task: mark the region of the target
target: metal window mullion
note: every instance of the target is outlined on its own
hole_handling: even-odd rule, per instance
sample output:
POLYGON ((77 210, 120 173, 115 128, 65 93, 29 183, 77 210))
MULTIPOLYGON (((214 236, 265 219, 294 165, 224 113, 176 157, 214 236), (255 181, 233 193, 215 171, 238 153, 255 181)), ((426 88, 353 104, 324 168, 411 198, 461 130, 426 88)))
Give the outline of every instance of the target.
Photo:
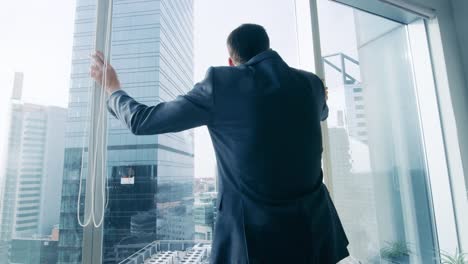
MULTIPOLYGON (((105 172, 106 163, 107 111, 101 106, 106 103, 105 95, 102 91, 102 86, 94 82, 91 92, 90 102, 91 112, 89 122, 90 122, 88 146, 88 159, 85 204, 85 219, 89 219, 90 215, 94 214, 95 221, 91 221, 88 225, 83 228, 82 263, 102 263, 103 235, 103 224, 96 228, 93 222, 98 222, 105 212, 102 206, 104 196, 101 192, 103 182, 107 176, 105 172)), ((109 15, 112 10, 112 0, 97 0, 96 22, 95 50, 103 51, 107 61, 110 54, 110 48, 106 50, 106 45, 110 44, 105 42, 111 40, 105 38, 112 32, 106 32, 111 29, 109 15)))
MULTIPOLYGON (((431 118, 436 118, 438 125, 434 127, 425 125, 421 120, 421 130, 424 137, 424 126, 430 127, 431 131, 440 131, 440 139, 443 146, 443 151, 430 151, 426 149, 428 144, 437 144, 438 142, 428 138, 423 138, 423 141, 426 158, 431 155, 438 155, 439 162, 434 165, 427 162, 428 178, 430 185, 430 190, 432 204, 433 216, 435 220, 436 237, 438 241, 440 251, 453 251, 455 247, 465 253, 464 244, 468 246, 468 241, 466 234, 468 230, 462 223, 466 222, 468 214, 463 215, 464 210, 459 210, 460 204, 457 204, 457 189, 461 184, 454 184, 454 170, 451 163, 459 157, 450 159, 450 156, 457 156, 456 151, 449 151, 449 146, 443 120, 444 116, 442 109, 443 105, 447 108, 452 108, 449 102, 444 102, 440 100, 440 86, 444 87, 438 83, 435 75, 436 69, 433 46, 435 42, 434 35, 431 39, 430 27, 437 26, 429 21, 419 20, 408 25, 408 30, 410 45, 410 51, 413 58, 414 65, 416 88, 419 95, 423 91, 432 91, 429 97, 424 100, 431 100, 435 105, 435 113, 425 114, 431 118), (430 65, 431 82, 432 86, 420 84, 418 80, 425 80, 428 78, 421 73, 417 74, 416 69, 425 67, 425 65, 430 65), (443 173, 438 172, 434 173, 435 169, 431 168, 443 164, 443 173), (419 57, 422 51, 428 62, 421 62, 419 57), (412 47, 419 47, 416 53, 412 47), (443 231, 444 239, 439 238, 443 231)), ((418 105, 420 109, 421 101, 418 97, 418 105)), ((468 203, 464 203, 466 208, 468 203)))
MULTIPOLYGON (((320 34, 318 12, 317 4, 317 0, 309 0, 311 23, 312 38, 314 59, 315 70, 315 74, 325 83, 325 73, 322 56, 321 47, 320 34)), ((327 121, 326 120, 321 123, 322 137, 323 150, 322 157, 324 182, 328 189, 333 198, 333 193, 332 170, 330 152, 330 145, 329 138, 327 121)))

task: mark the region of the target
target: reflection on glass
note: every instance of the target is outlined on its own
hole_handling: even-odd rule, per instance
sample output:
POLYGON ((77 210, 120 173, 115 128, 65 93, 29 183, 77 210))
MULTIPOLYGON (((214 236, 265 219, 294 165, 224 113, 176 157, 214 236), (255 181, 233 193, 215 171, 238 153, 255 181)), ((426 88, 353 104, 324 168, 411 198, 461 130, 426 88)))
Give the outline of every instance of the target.
POLYGON ((366 13, 325 1, 319 1, 319 14, 326 79, 329 90, 330 118, 328 124, 328 129, 330 144, 331 178, 333 198, 350 241, 350 250, 352 255, 365 263, 434 263, 437 250, 433 227, 431 201, 427 178, 424 153, 421 141, 418 110, 412 73, 412 63, 410 59, 406 26, 366 13))
POLYGON ((118 256, 123 257, 130 255, 144 246, 156 240, 156 205, 154 202, 157 186, 157 171, 155 166, 147 165, 141 165, 137 166, 114 166, 110 172, 111 176, 109 180, 108 191, 109 198, 105 222, 105 238, 104 245, 111 249, 105 252, 110 252, 105 257, 109 262, 115 262, 119 261, 118 256), (113 258, 116 260, 110 261, 109 258, 113 258))
POLYGON ((89 116, 90 106, 88 98, 92 83, 88 76, 90 61, 89 54, 93 53, 95 41, 96 19, 96 0, 80 0, 76 2, 76 7, 72 53, 72 61, 71 76, 69 94, 68 115, 66 120, 66 124, 63 171, 63 182, 61 200, 58 258, 58 263, 81 263, 82 255, 83 227, 78 223, 77 215, 80 217, 82 224, 86 224, 89 219, 84 219, 86 180, 87 165, 88 155, 86 145, 88 141, 89 129, 89 116), (80 178, 81 180, 81 194, 79 192, 80 178), (81 197, 78 205, 78 197, 81 197))

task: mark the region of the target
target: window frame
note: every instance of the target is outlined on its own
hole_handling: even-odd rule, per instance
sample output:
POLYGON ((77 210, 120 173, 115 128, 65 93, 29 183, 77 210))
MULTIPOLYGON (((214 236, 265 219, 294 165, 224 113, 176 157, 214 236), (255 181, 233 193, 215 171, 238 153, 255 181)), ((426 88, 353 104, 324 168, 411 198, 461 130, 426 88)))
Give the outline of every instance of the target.
MULTIPOLYGON (((106 104, 106 96, 103 91, 103 87, 94 81, 91 91, 91 100, 90 105, 91 109, 90 116, 90 125, 89 138, 87 147, 88 151, 88 162, 87 171, 88 179, 93 179, 86 182, 84 219, 92 219, 83 229, 82 252, 82 263, 101 263, 103 251, 103 232, 104 220, 97 228, 94 224, 94 219, 98 222, 101 217, 104 217, 105 210, 99 205, 103 204, 106 194, 101 193, 103 189, 103 184, 107 175, 106 169, 107 165, 107 146, 105 145, 107 141, 107 110, 101 106, 106 104), (98 146, 105 146, 102 149, 98 146)), ((94 46, 96 50, 104 51, 106 60, 109 60, 110 48, 110 39, 112 28, 112 10, 113 0, 96 0, 97 5, 96 12, 96 34, 94 46)))
MULTIPOLYGON (((438 189, 437 194, 431 189, 432 198, 439 201, 446 201, 447 195, 451 196, 450 212, 452 216, 435 212, 436 228, 439 232, 448 228, 440 226, 440 223, 453 216, 455 223, 455 229, 453 238, 457 243, 459 248, 466 250, 461 246, 468 244, 468 238, 463 238, 467 232, 468 228, 461 225, 467 222, 467 213, 461 214, 467 207, 466 196, 461 188, 465 187, 460 178, 464 177, 459 145, 454 145, 453 138, 448 136, 454 133, 446 133, 446 129, 453 129, 455 124, 453 119, 445 120, 441 108, 448 107, 453 110, 451 102, 443 102, 437 97, 438 111, 444 146, 444 156, 447 162, 447 174, 444 180, 447 184, 445 195, 438 189)), ((99 216, 105 214, 101 207, 95 205, 92 213, 90 203, 101 204, 102 200, 101 190, 103 181, 106 174, 96 174, 97 171, 102 171, 102 166, 106 167, 106 149, 93 149, 97 146, 103 145, 102 138, 95 133, 100 130, 107 131, 107 122, 98 122, 98 120, 107 120, 107 111, 98 111, 100 105, 105 103, 106 98, 99 91, 103 89, 95 82, 92 93, 90 138, 88 144, 88 175, 96 175, 93 181, 86 181, 86 194, 93 194, 95 200, 93 201, 91 195, 85 195, 85 220, 92 214, 99 216), (91 165, 96 161, 95 167, 91 165), (90 171, 94 167, 94 172, 90 171)), ((98 263, 102 261, 103 237, 103 226, 95 227, 91 224, 83 228, 82 263, 98 263)), ((311 23, 315 73, 324 81, 325 76, 322 58, 317 5, 317 0, 309 0, 311 23)), ((104 50, 106 38, 112 32, 107 32, 111 27, 107 24, 112 22, 108 15, 112 10, 112 0, 97 0, 97 17, 95 47, 99 50, 104 50)), ((332 171, 327 121, 321 123, 323 146, 323 170, 324 180, 333 198, 332 171)), ((434 50, 434 45, 437 49, 441 40, 440 34, 434 37, 433 32, 439 32, 439 25, 432 22, 437 21, 437 17, 430 20, 424 20, 424 26, 427 33, 428 48, 430 49, 430 57, 433 68, 445 66, 440 64, 441 60, 434 58, 440 50, 434 50)), ((437 95, 441 89, 449 89, 448 85, 441 85, 440 81, 434 80, 437 95)), ((427 139, 423 139, 424 146, 430 144, 427 139)), ((429 169, 429 177, 435 177, 429 169)), ((408 27, 412 27, 410 23, 405 22, 408 27)), ((365 7, 360 7, 361 10, 366 11, 365 7)), ((386 14, 377 14, 384 17, 386 14)), ((454 143, 458 142, 457 136, 454 143)), ((439 245, 444 249, 444 245, 439 245)))
MULTIPOLYGON (((437 117, 441 132, 441 140, 444 148, 443 153, 439 153, 444 159, 446 165, 444 169, 447 173, 442 178, 443 187, 437 186, 428 190, 432 203, 445 204, 443 210, 432 207, 435 220, 436 238, 439 242, 439 249, 453 252, 454 248, 451 246, 455 243, 461 252, 466 252, 468 248, 468 226, 462 224, 468 222, 468 195, 464 189, 465 188, 462 161, 458 136, 454 131, 456 127, 455 120, 450 116, 443 114, 448 108, 453 116, 453 106, 450 100, 441 101, 439 93, 447 94, 449 87, 445 60, 441 54, 443 53, 442 40, 440 33, 440 27, 438 23, 437 10, 427 7, 432 13, 431 18, 418 15, 418 6, 410 4, 407 9, 396 7, 384 9, 385 3, 374 0, 365 3, 361 1, 347 0, 329 0, 366 12, 392 20, 406 25, 410 40, 415 38, 411 36, 417 34, 417 30, 421 31, 422 25, 425 39, 412 44, 421 45, 428 50, 428 58, 434 78, 433 83, 436 97, 437 117), (450 237, 440 242, 441 232, 450 237), (440 223, 449 223, 448 227, 440 223), (423 21, 421 25, 416 21, 423 21)), ((317 0, 309 0, 315 72, 321 79, 326 80, 322 58, 318 16, 317 0)), ((322 124, 323 152, 323 169, 324 181, 333 199, 332 170, 330 152, 330 147, 327 122, 325 120, 322 124)), ((434 155, 434 153, 427 153, 427 146, 432 143, 432 139, 423 138, 424 155, 434 155)), ((433 183, 435 178, 442 175, 436 175, 431 167, 427 166, 429 177, 428 182, 433 183)), ((415 57, 415 51, 411 50, 411 56, 415 57)), ((417 103, 419 104, 421 98, 417 95, 417 103)), ((415 85, 417 90, 419 85, 415 85)))

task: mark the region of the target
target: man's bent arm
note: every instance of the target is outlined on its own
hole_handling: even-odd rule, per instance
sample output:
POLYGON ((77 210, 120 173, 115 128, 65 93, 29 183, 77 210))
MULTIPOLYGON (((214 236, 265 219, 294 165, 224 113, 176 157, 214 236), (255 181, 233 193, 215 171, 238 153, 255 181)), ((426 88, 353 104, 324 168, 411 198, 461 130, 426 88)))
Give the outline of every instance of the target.
POLYGON ((196 84, 194 88, 186 94, 168 102, 162 102, 154 106, 148 106, 138 102, 131 97, 125 92, 121 90, 116 91, 111 94, 107 102, 107 107, 110 113, 125 124, 134 135, 149 135, 176 132, 204 125, 208 125, 211 121, 212 111, 214 104, 212 81, 212 67, 207 72, 205 79, 201 82, 196 84))
POLYGON ((327 104, 325 103, 327 102, 325 102, 322 108, 321 117, 321 121, 325 121, 328 117, 329 113, 329 109, 327 104))
POLYGON ((317 76, 316 80, 318 81, 318 85, 320 90, 320 100, 319 100, 321 107, 320 115, 320 119, 321 121, 325 121, 328 117, 329 113, 329 109, 327 103, 328 97, 327 93, 328 93, 327 89, 324 85, 323 81, 319 78, 317 76))

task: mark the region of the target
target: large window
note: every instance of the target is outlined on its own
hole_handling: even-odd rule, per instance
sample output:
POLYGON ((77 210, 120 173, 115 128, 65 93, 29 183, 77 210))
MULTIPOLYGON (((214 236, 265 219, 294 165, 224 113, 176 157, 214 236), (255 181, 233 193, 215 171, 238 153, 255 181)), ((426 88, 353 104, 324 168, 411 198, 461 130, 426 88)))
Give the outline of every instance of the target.
POLYGON ((443 148, 437 148, 438 160, 432 158, 434 149, 442 139, 437 126, 427 127, 427 118, 437 119, 438 113, 431 111, 432 117, 426 117, 428 108, 437 109, 437 101, 430 95, 434 90, 426 33, 422 19, 413 20, 410 24, 402 23, 325 0, 318 0, 318 19, 320 26, 321 48, 326 82, 329 89, 329 99, 330 115, 324 132, 328 139, 326 161, 327 170, 326 181, 350 241, 350 254, 366 263, 438 263, 440 241, 451 246, 451 251, 455 251, 455 244, 446 241, 443 226, 452 224, 439 217, 439 231, 436 226, 431 184, 448 180, 443 148), (435 166, 440 169, 431 171, 435 166), (420 82, 421 77, 427 81, 420 82), (427 151, 426 144, 431 145, 427 151))
POLYGON ((13 263, 139 263, 145 260, 178 260, 182 263, 207 263, 211 241, 215 235, 217 184, 214 154, 206 128, 153 136, 133 136, 122 123, 106 113, 104 102, 95 96, 98 86, 89 78, 90 55, 97 48, 107 48, 124 90, 140 102, 151 105, 170 100, 190 90, 194 83, 202 79, 209 66, 227 65, 228 57, 225 41, 230 31, 242 23, 257 23, 266 27, 272 46, 290 66, 316 72, 328 85, 330 111, 328 121, 323 123, 324 150, 323 161, 325 183, 329 189, 349 239, 351 255, 363 263, 437 263, 440 249, 454 250, 454 223, 448 184, 447 167, 424 21, 420 18, 407 23, 399 22, 326 0, 236 0, 107 0, 43 1, 17 0, 5 5, 11 14, 0 12, 0 17, 12 22, 0 44, 0 57, 8 63, 0 64, 0 85, 14 88, 0 99, 0 149, 1 153, 0 180, 0 262, 13 263))
MULTIPOLYGON (((89 262, 118 263, 122 261, 131 261, 140 254, 147 256, 148 250, 164 251, 177 249, 186 256, 186 260, 207 259, 216 219, 216 168, 211 143, 204 128, 191 131, 153 136, 133 136, 117 119, 101 114, 104 109, 94 97, 96 87, 89 76, 90 55, 97 48, 109 47, 110 61, 117 71, 123 87, 131 96, 148 105, 170 100, 192 88, 193 84, 204 77, 206 69, 213 65, 226 65, 228 57, 225 40, 231 30, 242 23, 254 22, 264 25, 272 38, 272 45, 291 66, 312 65, 312 60, 300 60, 300 47, 309 45, 307 9, 303 9, 294 1, 283 1, 271 6, 270 1, 233 1, 153 0, 141 1, 119 0, 79 0, 66 4, 51 1, 37 7, 37 12, 17 13, 25 22, 29 16, 39 18, 36 26, 31 19, 19 28, 24 34, 16 38, 9 48, 17 55, 24 49, 28 51, 41 47, 44 54, 53 54, 57 47, 64 54, 50 62, 39 53, 22 59, 18 68, 24 70, 14 75, 14 89, 10 100, 4 100, 10 109, 2 124, 9 133, 2 135, 7 143, 5 168, 2 172, 0 258, 14 263, 85 263, 89 262), (25 46, 24 37, 37 32, 43 32, 39 42, 29 41, 25 46), (54 78, 56 74, 66 81, 51 83, 45 82, 43 77, 54 78), (63 27, 48 28, 48 20, 63 23, 63 27), (54 12, 48 12, 55 6, 62 8, 54 12), (97 131, 103 127, 107 133, 101 134, 97 131), (43 87, 42 92, 31 90, 43 87), (248 3, 250 10, 242 8, 248 3), (225 21, 218 25, 214 20, 225 21), (298 16, 305 23, 298 23, 298 16)), ((12 5, 12 10, 22 10, 21 3, 12 5)), ((16 62, 12 55, 9 62, 16 62)), ((168 257, 166 252, 159 257, 168 257)), ((8 73, 17 67, 10 67, 8 73)))

